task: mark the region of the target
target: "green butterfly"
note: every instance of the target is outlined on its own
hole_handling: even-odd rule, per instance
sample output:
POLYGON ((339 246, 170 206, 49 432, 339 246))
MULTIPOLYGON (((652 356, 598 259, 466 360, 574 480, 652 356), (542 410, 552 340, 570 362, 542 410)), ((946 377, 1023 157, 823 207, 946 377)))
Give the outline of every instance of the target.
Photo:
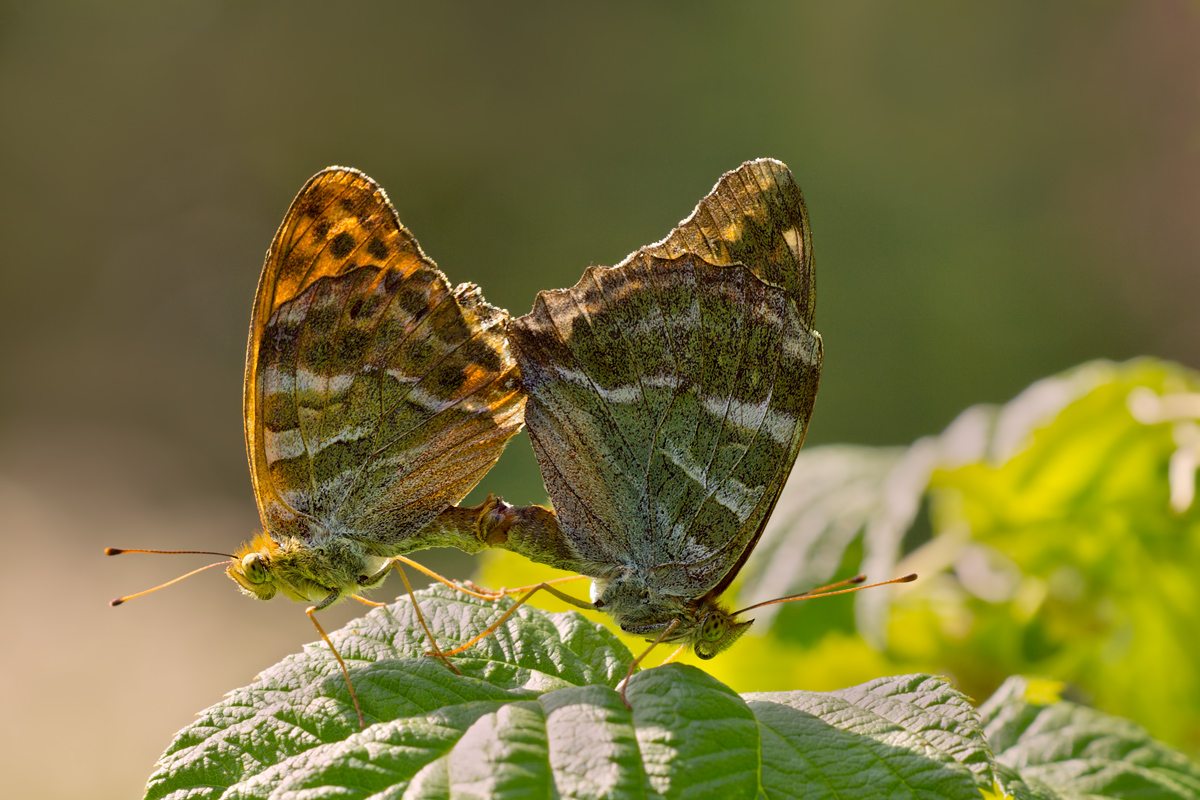
POLYGON ((594 578, 591 603, 578 600, 545 583, 538 586, 578 606, 604 610, 626 631, 691 647, 700 658, 711 658, 734 643, 751 624, 723 607, 719 599, 741 569, 760 536, 801 447, 812 414, 822 362, 822 339, 814 329, 815 284, 810 229, 802 196, 785 164, 767 159, 749 162, 724 176, 690 216, 662 241, 642 248, 613 268, 589 268, 573 288, 539 293, 533 312, 509 322, 508 333, 527 398, 526 423, 554 511, 536 506, 516 508, 494 498, 480 507, 480 534, 488 545, 513 551, 538 562, 594 578))

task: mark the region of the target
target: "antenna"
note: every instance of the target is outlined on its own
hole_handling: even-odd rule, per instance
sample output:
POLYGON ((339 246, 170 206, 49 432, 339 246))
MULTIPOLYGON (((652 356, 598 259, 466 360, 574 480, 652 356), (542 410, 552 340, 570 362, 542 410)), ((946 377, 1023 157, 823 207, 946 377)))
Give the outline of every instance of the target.
POLYGON ((732 616, 736 617, 748 611, 768 605, 806 599, 811 599, 847 593, 893 584, 912 582, 918 578, 917 573, 910 573, 900 577, 872 584, 854 586, 850 588, 837 588, 850 584, 858 584, 865 580, 865 575, 858 575, 850 579, 794 595, 761 602, 736 611, 732 616))
POLYGON ((116 598, 110 601, 110 605, 115 607, 129 600, 146 595, 164 588, 213 567, 229 564, 235 560, 233 555, 229 554, 210 551, 125 549, 108 547, 104 549, 105 554, 111 556, 134 553, 153 554, 201 554, 222 556, 227 560, 216 562, 194 570, 158 586, 133 594, 116 598))

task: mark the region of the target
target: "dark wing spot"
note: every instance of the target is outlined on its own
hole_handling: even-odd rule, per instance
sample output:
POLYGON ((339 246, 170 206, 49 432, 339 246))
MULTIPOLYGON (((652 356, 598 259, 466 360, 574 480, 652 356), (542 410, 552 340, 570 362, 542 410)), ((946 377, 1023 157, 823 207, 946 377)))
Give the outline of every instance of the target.
POLYGON ((341 366, 332 364, 332 360, 334 356, 332 344, 326 339, 322 338, 312 341, 302 356, 300 364, 309 368, 314 373, 320 375, 330 375, 335 371, 331 366, 341 366))
POLYGON ((331 221, 327 218, 320 218, 313 226, 313 231, 318 239, 323 239, 328 235, 331 225, 331 221))
POLYGON ((336 258, 344 258, 354 250, 356 243, 352 235, 346 232, 341 232, 332 241, 330 246, 332 254, 336 258))
POLYGON ((323 337, 336 329, 341 313, 338 307, 329 302, 322 302, 310 305, 304 321, 305 326, 317 332, 323 337))
POLYGON ((259 352, 258 370, 263 371, 277 360, 282 360, 283 355, 292 353, 294 349, 299 333, 298 327, 293 324, 287 324, 278 318, 274 318, 264 327, 259 352))
POLYGON ((408 277, 408 282, 415 287, 428 287, 439 283, 440 273, 426 267, 422 267, 412 272, 408 277))
POLYGON ((576 315, 570 320, 569 327, 568 339, 581 337, 590 338, 590 327, 586 319, 580 315, 576 315))
POLYGON ((407 352, 408 361, 407 365, 411 374, 422 375, 426 373, 435 356, 441 353, 426 341, 418 341, 412 343, 411 347, 407 352))
POLYGON ((407 287, 396 293, 396 305, 411 317, 417 318, 424 314, 428 309, 428 297, 424 291, 411 289, 407 287))
POLYGON ((381 261, 386 261, 389 255, 389 250, 387 246, 381 239, 376 237, 371 239, 367 247, 368 253, 375 258, 381 261))
POLYGON ((438 339, 452 346, 461 344, 470 337, 472 332, 467 322, 461 316, 456 316, 447 320, 436 329, 435 334, 438 339))
POLYGON ((467 379, 465 372, 454 362, 443 362, 431 372, 428 382, 436 389, 435 394, 440 397, 452 397, 461 390, 467 379))
POLYGON ((471 339, 459 351, 460 355, 470 363, 477 365, 490 372, 499 372, 503 365, 503 361, 493 348, 485 342, 478 339, 471 339))
POLYGON ((288 430, 299 427, 298 412, 293 398, 290 392, 275 391, 276 387, 264 385, 261 404, 261 415, 264 427, 269 430, 276 432, 288 430))
POLYGON ((352 328, 344 331, 338 340, 334 356, 339 364, 357 366, 363 362, 373 339, 373 332, 352 328))
POLYGON ((383 289, 386 294, 391 295, 396 293, 403 285, 405 281, 405 276, 400 272, 393 270, 389 270, 385 276, 383 284, 383 289))
POLYGON ((283 262, 282 271, 285 273, 294 273, 303 271, 304 268, 308 261, 309 255, 299 249, 293 249, 288 253, 283 262))
POLYGON ((325 197, 318 193, 314 192, 297 202, 296 211, 298 215, 305 216, 315 216, 319 214, 324 210, 325 202, 325 197))

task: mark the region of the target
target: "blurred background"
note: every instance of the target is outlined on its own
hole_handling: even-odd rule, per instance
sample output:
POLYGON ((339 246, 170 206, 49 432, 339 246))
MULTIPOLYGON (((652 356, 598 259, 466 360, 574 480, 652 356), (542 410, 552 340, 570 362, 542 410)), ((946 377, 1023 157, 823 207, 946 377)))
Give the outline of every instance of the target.
MULTIPOLYGON (((600 8, 541 2, 512 7, 457 2, 71 3, 0 2, 0 229, 7 244, 0 266, 0 581, 10 597, 0 660, 0 769, 13 797, 135 797, 172 734, 231 689, 315 636, 299 604, 251 602, 215 571, 114 611, 106 602, 204 564, 203 557, 103 559, 103 546, 232 549, 258 525, 241 435, 244 340, 262 257, 292 197, 310 175, 331 163, 359 167, 385 186, 404 223, 452 280, 479 282, 488 300, 523 315, 539 289, 571 286, 588 264, 610 264, 670 231, 726 171, 753 157, 774 156, 789 164, 809 203, 819 278, 818 326, 826 343, 826 367, 808 443, 901 444, 940 430, 967 404, 1008 399, 1033 380, 1087 359, 1152 354, 1199 367, 1200 6, 1191 2, 840 3, 621 3, 600 8)), ((546 500, 526 438, 518 438, 479 489, 521 504, 546 500)), ((455 576, 472 574, 470 557, 435 553, 424 561, 455 576)), ((362 612, 351 603, 325 614, 329 629, 362 612)))

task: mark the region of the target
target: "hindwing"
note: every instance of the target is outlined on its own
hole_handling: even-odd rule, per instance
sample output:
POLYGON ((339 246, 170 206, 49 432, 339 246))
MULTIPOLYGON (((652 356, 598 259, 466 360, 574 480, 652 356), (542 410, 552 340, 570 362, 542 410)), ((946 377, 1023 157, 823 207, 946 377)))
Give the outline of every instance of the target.
POLYGON ((295 198, 269 250, 255 300, 247 354, 244 405, 246 443, 259 510, 266 531, 312 530, 312 523, 369 542, 385 554, 469 492, 499 456, 508 438, 521 428, 524 399, 504 331, 507 313, 486 303, 475 285, 466 284, 454 289, 401 223, 382 188, 358 171, 334 167, 315 175, 295 198))
POLYGON ((510 323, 510 337, 529 398, 526 413, 530 435, 557 517, 579 560, 580 572, 607 578, 631 567, 654 590, 691 597, 725 589, 754 545, 788 475, 811 417, 822 357, 820 336, 812 329, 815 290, 807 216, 800 193, 784 164, 762 159, 726 174, 688 219, 662 241, 639 250, 614 268, 590 268, 572 289, 539 293, 533 312, 510 323))

